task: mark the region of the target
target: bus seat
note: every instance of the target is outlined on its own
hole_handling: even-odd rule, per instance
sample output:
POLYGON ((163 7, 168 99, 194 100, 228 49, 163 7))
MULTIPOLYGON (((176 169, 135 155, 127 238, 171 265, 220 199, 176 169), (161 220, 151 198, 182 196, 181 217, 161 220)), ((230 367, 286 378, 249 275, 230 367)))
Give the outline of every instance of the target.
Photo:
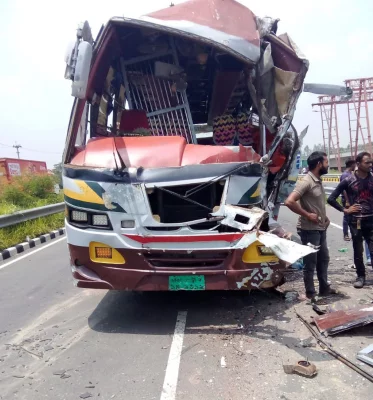
POLYGON ((145 129, 150 129, 149 122, 146 113, 146 111, 142 110, 123 110, 121 115, 120 128, 119 126, 120 131, 129 132, 134 132, 135 130, 140 128, 145 129))

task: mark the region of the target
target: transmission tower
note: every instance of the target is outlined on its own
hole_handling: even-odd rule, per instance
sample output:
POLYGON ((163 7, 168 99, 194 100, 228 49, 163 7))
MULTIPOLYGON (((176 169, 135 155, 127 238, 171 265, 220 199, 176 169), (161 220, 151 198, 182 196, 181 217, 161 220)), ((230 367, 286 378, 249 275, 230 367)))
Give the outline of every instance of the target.
POLYGON ((346 96, 318 96, 319 102, 311 105, 320 107, 324 149, 329 155, 335 155, 338 170, 341 171, 341 158, 339 137, 338 124, 337 106, 343 104, 347 105, 351 157, 354 159, 362 148, 372 154, 372 148, 368 102, 373 101, 373 78, 360 78, 358 79, 350 79, 345 81, 346 86, 351 88, 353 92, 352 97, 348 99, 346 96))

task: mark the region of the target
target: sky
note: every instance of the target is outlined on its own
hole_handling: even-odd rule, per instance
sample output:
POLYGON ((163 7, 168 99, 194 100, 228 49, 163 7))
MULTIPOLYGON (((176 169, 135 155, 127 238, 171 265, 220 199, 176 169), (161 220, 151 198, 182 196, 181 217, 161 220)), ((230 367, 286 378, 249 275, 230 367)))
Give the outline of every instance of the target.
MULTIPOLYGON (((125 1, 110 0, 104 3, 90 0, 75 1, 71 0, 0 0, 0 36, 2 40, 0 71, 0 87, 2 91, 0 98, 0 157, 16 157, 16 149, 12 147, 16 142, 22 146, 20 150, 21 158, 46 161, 49 168, 61 161, 69 118, 73 100, 71 96, 71 81, 64 79, 65 64, 64 59, 68 43, 74 40, 78 23, 88 19, 95 38, 101 25, 114 16, 139 16, 170 5, 171 0, 147 0, 125 1)), ((310 61, 310 68, 305 82, 340 84, 346 79, 373 76, 373 2, 365 0, 314 0, 310 3, 297 0, 265 0, 259 1, 239 0, 259 16, 268 16, 280 19, 278 34, 287 32, 310 61)), ((320 114, 312 110, 312 103, 317 102, 317 96, 303 92, 298 103, 294 124, 299 131, 309 124, 309 130, 304 143, 312 148, 314 144, 322 142, 322 135, 320 114)), ((338 111, 341 146, 348 144, 347 107, 340 105, 338 111)), ((183 1, 172 0, 176 4, 183 1)), ((373 116, 371 122, 373 134, 373 116)))

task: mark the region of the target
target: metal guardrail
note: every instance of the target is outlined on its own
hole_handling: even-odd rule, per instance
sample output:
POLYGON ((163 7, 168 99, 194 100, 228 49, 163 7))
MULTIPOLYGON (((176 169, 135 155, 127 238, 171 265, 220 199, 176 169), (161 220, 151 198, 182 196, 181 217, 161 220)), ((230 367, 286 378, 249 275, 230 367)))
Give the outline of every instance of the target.
POLYGON ((63 203, 59 203, 40 207, 27 210, 19 211, 12 214, 4 215, 0 215, 0 228, 3 228, 15 225, 26 221, 48 216, 58 213, 63 212, 65 207, 65 203, 61 202, 63 203))
MULTIPOLYGON (((322 181, 325 182, 334 182, 339 183, 341 174, 327 174, 322 176, 322 181)), ((305 175, 303 174, 299 174, 297 178, 301 180, 305 175)))
MULTIPOLYGON (((327 174, 322 176, 323 180, 325 178, 338 178, 342 175, 340 174, 327 174)), ((298 176, 300 177, 304 177, 306 175, 304 174, 299 174, 298 176)))

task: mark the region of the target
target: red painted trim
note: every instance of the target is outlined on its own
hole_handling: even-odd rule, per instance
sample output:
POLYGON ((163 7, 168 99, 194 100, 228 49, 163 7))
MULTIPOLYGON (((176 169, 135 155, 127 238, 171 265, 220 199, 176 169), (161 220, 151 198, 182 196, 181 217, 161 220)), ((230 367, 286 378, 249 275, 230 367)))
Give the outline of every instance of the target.
POLYGON ((232 242, 240 239, 245 235, 241 233, 227 233, 229 234, 207 235, 185 236, 158 236, 146 237, 138 235, 128 234, 122 235, 130 239, 138 242, 142 244, 153 243, 177 243, 208 242, 221 241, 232 242))

